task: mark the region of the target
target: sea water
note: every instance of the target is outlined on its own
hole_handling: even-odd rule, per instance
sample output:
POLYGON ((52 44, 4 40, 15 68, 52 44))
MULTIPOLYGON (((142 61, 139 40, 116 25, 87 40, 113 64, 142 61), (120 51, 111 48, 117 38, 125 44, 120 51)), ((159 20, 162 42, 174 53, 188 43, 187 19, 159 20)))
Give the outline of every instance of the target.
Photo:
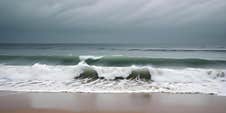
POLYGON ((226 95, 226 48, 223 46, 203 46, 167 45, 135 44, 0 44, 0 90, 21 91, 62 92, 78 92, 123 93, 157 92, 178 93, 197 93, 221 95, 226 95), (135 79, 128 79, 129 76, 137 70, 144 70, 148 70, 148 74, 146 73, 150 78, 143 80, 138 74, 135 79), (91 76, 83 78, 79 78, 87 69, 92 70, 89 74, 98 76, 94 79, 91 76))

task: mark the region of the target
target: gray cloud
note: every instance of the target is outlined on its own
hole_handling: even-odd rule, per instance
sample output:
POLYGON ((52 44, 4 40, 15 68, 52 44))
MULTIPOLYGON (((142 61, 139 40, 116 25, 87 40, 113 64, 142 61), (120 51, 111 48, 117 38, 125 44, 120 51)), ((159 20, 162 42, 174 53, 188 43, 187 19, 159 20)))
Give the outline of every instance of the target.
POLYGON ((200 43, 212 43, 221 44, 226 43, 226 13, 225 15, 226 8, 226 4, 225 0, 133 0, 135 1, 127 0, 48 0, 0 0, 0 26, 1 42, 24 42, 28 41, 43 42, 91 42, 121 42, 119 39, 125 42, 131 43, 136 42, 142 43, 155 42, 175 42, 175 41, 195 43, 198 37, 200 43))

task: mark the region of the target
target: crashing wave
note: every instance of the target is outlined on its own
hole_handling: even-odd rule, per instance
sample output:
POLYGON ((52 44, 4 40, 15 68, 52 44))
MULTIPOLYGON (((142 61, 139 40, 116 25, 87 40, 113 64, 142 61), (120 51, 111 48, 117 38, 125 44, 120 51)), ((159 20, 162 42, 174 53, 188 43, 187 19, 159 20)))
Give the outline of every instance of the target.
POLYGON ((90 65, 103 66, 108 66, 112 67, 116 66, 120 67, 121 66, 126 66, 137 65, 144 66, 148 65, 160 67, 165 67, 163 66, 172 67, 193 67, 197 68, 208 67, 215 67, 213 68, 220 67, 225 67, 226 65, 226 61, 224 60, 220 60, 200 59, 193 59, 189 58, 185 59, 162 58, 158 58, 138 57, 118 56, 13 56, 1 55, 0 58, 0 63, 2 64, 15 65, 30 65, 34 64, 38 62, 39 63, 51 65, 76 65, 82 62, 84 62, 90 65))
MULTIPOLYGON (((101 78, 108 79, 112 80, 118 78, 126 79, 139 77, 142 78, 147 78, 153 81, 160 82, 197 82, 208 81, 225 80, 225 76, 226 70, 222 69, 212 69, 190 68, 160 68, 148 66, 140 66, 118 67, 113 67, 97 66, 89 65, 85 63, 80 63, 77 65, 72 66, 56 65, 57 66, 36 63, 36 64, 29 66, 30 65, 25 66, 5 65, 0 65, 0 78, 7 78, 12 80, 21 79, 33 79, 56 80, 71 80, 82 75, 88 75, 83 73, 86 73, 94 75, 98 77, 95 78, 101 78), (143 77, 145 76, 151 76, 149 77, 143 77)), ((89 78, 87 77, 82 77, 85 78, 89 78)))
POLYGON ((117 67, 113 67, 99 66, 89 65, 84 62, 80 62, 79 64, 71 66, 67 65, 50 65, 37 63, 33 65, 0 65, 0 90, 25 91, 40 91, 57 92, 61 91, 74 92, 112 92, 110 93, 119 92, 128 92, 132 93, 147 92, 159 92, 182 93, 202 93, 222 95, 226 95, 226 91, 225 87, 226 83, 226 79, 225 75, 226 71, 225 69, 215 69, 193 68, 160 68, 148 66, 137 66, 117 67))

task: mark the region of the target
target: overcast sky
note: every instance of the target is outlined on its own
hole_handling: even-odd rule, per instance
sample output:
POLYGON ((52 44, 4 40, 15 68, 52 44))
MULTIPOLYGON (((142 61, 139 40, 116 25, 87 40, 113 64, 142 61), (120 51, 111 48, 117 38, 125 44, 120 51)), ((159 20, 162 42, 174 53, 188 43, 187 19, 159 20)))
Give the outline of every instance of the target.
POLYGON ((226 44, 226 0, 0 0, 0 42, 19 43, 77 43, 81 42, 86 43, 190 43, 211 44, 215 44, 219 45, 226 44))

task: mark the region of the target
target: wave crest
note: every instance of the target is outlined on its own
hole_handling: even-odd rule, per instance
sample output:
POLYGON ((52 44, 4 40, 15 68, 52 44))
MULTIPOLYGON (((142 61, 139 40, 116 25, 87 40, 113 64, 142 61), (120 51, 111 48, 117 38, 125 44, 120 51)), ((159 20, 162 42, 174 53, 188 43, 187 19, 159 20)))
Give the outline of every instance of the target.
POLYGON ((65 66, 59 65, 55 66, 43 64, 39 64, 37 63, 31 66, 18 66, 0 65, 0 79, 5 78, 13 80, 22 79, 29 79, 34 80, 32 79, 51 80, 72 80, 76 77, 78 77, 88 69, 93 70, 92 73, 96 73, 99 79, 100 78, 108 79, 112 80, 116 78, 127 78, 132 74, 136 74, 136 76, 141 75, 145 72, 144 77, 145 76, 150 73, 151 79, 152 81, 159 82, 201 82, 210 81, 208 82, 215 81, 222 81, 226 80, 226 75, 225 77, 226 70, 220 69, 213 69, 185 68, 181 69, 165 68, 158 68, 147 66, 140 66, 118 67, 112 67, 98 66, 94 66, 86 64, 80 64, 73 66, 65 66))
POLYGON ((0 58, 0 63, 2 64, 15 65, 31 65, 37 63, 39 63, 51 65, 76 65, 82 62, 84 62, 90 65, 103 66, 108 66, 112 67, 117 66, 126 66, 137 65, 144 66, 148 65, 160 67, 162 66, 179 67, 225 67, 226 65, 226 61, 224 60, 218 60, 198 59, 182 59, 162 58, 158 58, 138 57, 118 56, 7 56, 1 55, 0 58))

